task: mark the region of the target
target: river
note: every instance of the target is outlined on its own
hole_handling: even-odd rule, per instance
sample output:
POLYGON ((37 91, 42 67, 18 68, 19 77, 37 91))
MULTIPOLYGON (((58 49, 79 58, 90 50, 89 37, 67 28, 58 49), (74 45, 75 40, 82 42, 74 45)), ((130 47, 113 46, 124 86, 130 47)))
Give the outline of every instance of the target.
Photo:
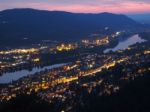
POLYGON ((121 39, 118 44, 118 45, 113 48, 106 48, 108 49, 104 50, 104 53, 107 53, 111 51, 115 52, 115 51, 119 50, 123 50, 128 48, 128 47, 137 43, 141 43, 147 41, 143 39, 137 34, 135 35, 134 35, 130 37, 125 40, 123 40, 121 39))
MULTIPOLYGON (((4 83, 8 83, 12 81, 15 81, 25 76, 27 76, 31 74, 35 74, 37 72, 44 71, 46 69, 51 69, 60 67, 65 65, 67 64, 56 64, 54 65, 41 68, 33 68, 32 71, 24 70, 19 71, 11 73, 6 73, 1 76, 0 77, 0 84, 4 83)), ((105 50, 104 49, 104 53, 108 53, 110 51, 114 51, 121 50, 125 49, 134 44, 139 43, 147 41, 145 40, 138 36, 140 35, 137 34, 135 35, 134 35, 130 37, 125 40, 120 40, 117 46, 113 48, 109 48, 105 50)))
POLYGON ((57 64, 49 66, 46 66, 42 68, 33 68, 32 71, 24 70, 13 72, 9 73, 5 73, 1 76, 0 77, 0 84, 4 84, 9 83, 13 81, 15 81, 21 78, 29 75, 34 74, 38 72, 43 71, 46 69, 50 70, 51 69, 61 67, 67 64, 64 63, 62 64, 57 64))

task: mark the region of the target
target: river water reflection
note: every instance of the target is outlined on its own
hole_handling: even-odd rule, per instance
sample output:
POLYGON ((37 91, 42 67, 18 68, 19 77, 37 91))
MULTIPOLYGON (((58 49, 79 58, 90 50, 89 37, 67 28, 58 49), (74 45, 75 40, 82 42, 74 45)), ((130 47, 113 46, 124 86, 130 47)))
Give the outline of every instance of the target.
POLYGON ((38 72, 43 71, 46 69, 50 70, 51 69, 60 67, 65 65, 67 64, 62 63, 64 64, 57 64, 49 66, 48 66, 41 68, 33 68, 32 71, 24 70, 14 72, 10 73, 5 73, 1 76, 0 77, 0 84, 8 83, 12 81, 15 81, 21 78, 29 75, 34 74, 38 72))
POLYGON ((134 35, 125 40, 120 40, 120 41, 116 47, 112 48, 109 48, 105 50, 104 49, 104 53, 108 53, 110 51, 114 51, 126 49, 130 46, 133 45, 137 43, 141 43, 147 41, 145 40, 138 36, 140 35, 137 34, 135 35, 134 35))

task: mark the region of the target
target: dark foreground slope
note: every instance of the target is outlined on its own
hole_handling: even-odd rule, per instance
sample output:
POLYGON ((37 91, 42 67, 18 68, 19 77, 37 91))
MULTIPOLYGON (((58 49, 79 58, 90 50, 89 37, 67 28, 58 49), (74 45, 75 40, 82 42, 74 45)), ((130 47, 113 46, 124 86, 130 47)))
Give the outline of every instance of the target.
MULTIPOLYGON (((94 97, 94 96, 87 99, 89 101, 90 98, 90 102, 86 102, 88 103, 84 106, 80 107, 81 106, 77 106, 71 111, 78 112, 149 112, 150 110, 150 87, 149 89, 150 81, 150 77, 148 72, 147 75, 145 73, 145 77, 142 77, 128 84, 117 93, 114 94, 110 96, 94 97)), ((13 100, 9 103, 2 105, 1 104, 0 111, 5 112, 29 112, 58 112, 61 111, 57 108, 55 108, 59 105, 55 104, 49 104, 44 101, 41 100, 37 97, 33 95, 29 96, 26 96, 22 95, 24 96, 19 96, 17 99, 13 100)))
POLYGON ((54 111, 51 109, 55 109, 54 108, 53 104, 50 104, 40 99, 40 98, 33 94, 33 95, 28 96, 26 95, 21 95, 19 96, 15 99, 6 104, 1 105, 0 108, 0 112, 49 112, 49 110, 54 111))
POLYGON ((29 9, 14 9, 10 10, 0 11, 0 40, 2 43, 2 40, 6 42, 15 40, 20 39, 27 38, 35 40, 48 39, 61 41, 62 40, 74 40, 81 39, 81 37, 84 37, 94 32, 96 32, 100 31, 106 27, 109 27, 113 29, 129 29, 136 28, 141 25, 140 24, 131 19, 124 15, 120 15, 108 13, 92 14, 71 13, 67 12, 57 11, 44 11, 29 9))
MULTIPOLYGON (((149 112, 150 110, 150 87, 149 89, 150 81, 150 76, 146 76, 144 77, 143 77, 134 81, 127 85, 123 88, 116 94, 114 94, 110 96, 105 96, 97 98, 92 102, 90 102, 90 108, 89 110, 83 109, 85 112, 119 112, 149 112)), ((147 75, 149 75, 148 73, 147 75)))

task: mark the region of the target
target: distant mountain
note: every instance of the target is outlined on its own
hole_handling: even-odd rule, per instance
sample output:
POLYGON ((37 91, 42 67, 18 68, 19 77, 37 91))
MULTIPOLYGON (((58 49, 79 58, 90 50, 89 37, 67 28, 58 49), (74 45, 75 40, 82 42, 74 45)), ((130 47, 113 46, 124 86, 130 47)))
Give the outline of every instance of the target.
POLYGON ((138 14, 128 15, 129 17, 139 22, 147 24, 150 24, 150 13, 148 14, 138 14))
POLYGON ((124 15, 120 15, 108 13, 93 14, 73 13, 66 12, 60 11, 46 11, 30 9, 11 9, 9 10, 5 10, 0 12, 0 40, 2 43, 2 40, 6 42, 10 42, 14 41, 9 39, 21 39, 25 38, 36 39, 36 40, 41 39, 62 40, 62 41, 67 40, 72 40, 79 39, 88 35, 94 32, 100 31, 102 29, 106 27, 109 27, 113 29, 125 29, 134 28, 141 25, 128 17, 124 15))

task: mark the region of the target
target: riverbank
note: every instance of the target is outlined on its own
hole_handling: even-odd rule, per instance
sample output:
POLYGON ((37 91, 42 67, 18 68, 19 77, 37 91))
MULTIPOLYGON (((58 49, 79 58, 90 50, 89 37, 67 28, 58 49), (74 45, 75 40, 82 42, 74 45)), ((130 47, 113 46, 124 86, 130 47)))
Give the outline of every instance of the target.
POLYGON ((122 50, 126 49, 132 45, 136 44, 137 43, 141 43, 146 41, 146 40, 141 38, 138 34, 136 34, 130 37, 125 40, 122 41, 122 40, 119 42, 117 46, 113 48, 109 48, 105 50, 104 49, 104 53, 109 53, 107 52, 113 51, 114 52, 118 50, 122 50))
POLYGON ((10 82, 18 80, 21 78, 26 76, 35 74, 42 71, 49 70, 56 68, 61 67, 67 64, 68 63, 63 63, 61 64, 56 64, 49 66, 48 66, 41 68, 37 68, 37 67, 32 69, 31 71, 25 70, 18 71, 11 73, 6 73, 2 75, 4 76, 0 76, 0 84, 12 83, 10 82))

